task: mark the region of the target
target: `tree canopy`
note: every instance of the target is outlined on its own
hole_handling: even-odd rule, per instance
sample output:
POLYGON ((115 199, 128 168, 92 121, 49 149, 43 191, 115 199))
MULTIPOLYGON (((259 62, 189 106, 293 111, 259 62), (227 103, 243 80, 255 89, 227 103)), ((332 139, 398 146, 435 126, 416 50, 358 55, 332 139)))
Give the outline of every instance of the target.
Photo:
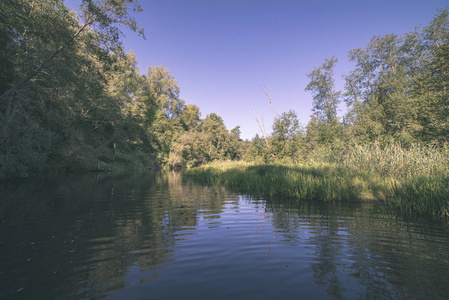
POLYGON ((235 134, 228 132, 221 118, 214 113, 201 121, 199 108, 180 99, 180 89, 173 75, 164 66, 150 66, 144 76, 140 72, 134 52, 124 53, 119 26, 125 26, 143 36, 143 31, 135 21, 133 14, 142 10, 135 0, 83 0, 80 7, 81 15, 77 15, 58 0, 4 0, 0 14, 0 116, 0 178, 7 176, 24 176, 43 170, 72 170, 95 169, 99 164, 105 169, 119 164, 137 167, 183 167, 205 163, 214 159, 237 156, 240 148, 235 145, 227 144, 235 134))
POLYGON ((313 96, 313 110, 309 124, 302 125, 293 109, 276 116, 270 94, 266 92, 275 116, 271 133, 267 134, 263 125, 262 137, 257 135, 250 141, 242 141, 239 125, 228 131, 222 118, 217 113, 210 113, 202 120, 200 108, 181 99, 181 91, 173 74, 163 66, 149 66, 144 74, 140 73, 136 56, 132 51, 126 53, 122 46, 120 26, 126 26, 144 38, 143 31, 133 18, 142 9, 136 0, 82 0, 79 17, 60 0, 3 0, 0 15, 0 178, 11 176, 25 176, 42 171, 81 170, 122 166, 137 168, 161 167, 175 169, 197 166, 211 161, 243 159, 264 162, 306 160, 318 153, 352 144, 386 144, 397 141, 406 147, 414 142, 446 148, 449 142, 449 14, 447 9, 438 10, 430 24, 403 35, 390 34, 383 36, 374 36, 365 47, 349 50, 348 57, 355 67, 344 77, 345 85, 343 90, 336 90, 334 69, 339 59, 331 57, 307 74, 310 80, 305 89, 313 96), (341 100, 347 105, 347 113, 343 116, 337 115, 341 100))
POLYGON ((260 136, 254 137, 246 159, 270 161, 293 156, 293 161, 300 159, 307 159, 330 148, 342 148, 352 144, 366 144, 375 143, 383 145, 390 143, 399 143, 405 147, 417 143, 447 148, 449 141, 449 85, 449 18, 447 9, 439 9, 430 24, 403 35, 390 34, 383 36, 374 36, 365 47, 349 50, 348 57, 355 67, 344 77, 345 83, 344 90, 340 91, 335 88, 335 66, 338 61, 335 57, 325 59, 323 64, 307 74, 310 80, 305 90, 311 92, 313 99, 313 111, 309 122, 305 127, 305 131, 286 133, 285 126, 296 123, 296 114, 291 110, 274 121, 272 134, 266 139, 266 147, 263 147, 260 136), (336 111, 342 99, 346 105, 348 113, 339 117, 336 111), (266 155, 269 151, 274 151, 273 156, 266 155))

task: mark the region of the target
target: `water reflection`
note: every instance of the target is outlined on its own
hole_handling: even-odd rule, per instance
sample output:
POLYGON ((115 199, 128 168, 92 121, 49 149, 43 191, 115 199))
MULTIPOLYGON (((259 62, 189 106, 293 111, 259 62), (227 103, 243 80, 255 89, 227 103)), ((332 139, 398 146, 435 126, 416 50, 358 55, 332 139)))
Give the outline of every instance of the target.
POLYGON ((63 299, 96 298, 120 299, 219 298, 263 299, 294 298, 449 298, 446 282, 449 272, 449 232, 447 226, 430 219, 400 216, 385 212, 381 206, 373 203, 340 203, 298 202, 285 199, 243 196, 228 192, 225 188, 201 186, 184 180, 177 174, 130 173, 75 176, 27 180, 18 184, 4 184, 0 189, 0 298, 8 299, 21 298, 63 299))
POLYGON ((312 257, 309 261, 316 283, 325 287, 327 294, 335 299, 354 298, 371 298, 394 299, 402 298, 423 299, 433 298, 448 299, 449 291, 444 286, 449 270, 449 231, 447 226, 440 221, 423 217, 414 217, 386 212, 383 206, 372 203, 351 204, 333 203, 326 205, 318 205, 308 202, 303 203, 289 202, 284 199, 275 199, 267 203, 267 211, 273 212, 273 224, 280 229, 292 233, 295 240, 302 238, 306 244, 313 245, 312 257), (298 213, 287 213, 294 210, 298 213))

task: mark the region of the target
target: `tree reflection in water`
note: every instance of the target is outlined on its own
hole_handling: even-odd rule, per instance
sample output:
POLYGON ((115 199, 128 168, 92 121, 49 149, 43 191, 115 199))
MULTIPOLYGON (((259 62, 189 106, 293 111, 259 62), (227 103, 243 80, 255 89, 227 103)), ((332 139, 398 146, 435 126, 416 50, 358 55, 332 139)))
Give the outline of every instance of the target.
POLYGON ((330 203, 304 202, 298 203, 294 200, 268 198, 267 211, 273 213, 273 225, 287 233, 284 237, 302 241, 302 247, 314 246, 310 263, 316 283, 325 287, 327 294, 335 299, 350 298, 377 298, 388 299, 425 297, 448 298, 449 291, 442 288, 446 279, 440 275, 448 273, 449 261, 449 228, 439 220, 393 213, 386 211, 383 206, 376 203, 330 203))
POLYGON ((132 296, 125 291, 159 291, 176 283, 182 292, 190 291, 190 298, 212 294, 215 289, 222 292, 214 298, 244 297, 249 298, 257 294, 259 299, 296 298, 299 294, 313 296, 327 295, 332 298, 395 298, 432 297, 449 298, 449 292, 446 288, 446 279, 449 275, 449 228, 435 220, 397 215, 385 212, 382 206, 374 203, 346 203, 298 202, 294 200, 259 197, 240 196, 222 187, 202 186, 185 180, 178 174, 150 173, 125 174, 94 174, 24 180, 20 183, 2 183, 0 206, 0 298, 53 298, 70 299, 132 296))

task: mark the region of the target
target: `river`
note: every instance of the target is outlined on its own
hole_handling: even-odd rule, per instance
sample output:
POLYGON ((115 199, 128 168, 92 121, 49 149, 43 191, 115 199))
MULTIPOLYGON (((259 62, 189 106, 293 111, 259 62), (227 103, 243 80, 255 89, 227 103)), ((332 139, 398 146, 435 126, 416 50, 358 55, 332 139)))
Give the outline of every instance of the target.
POLYGON ((293 200, 240 194, 221 187, 203 186, 190 181, 178 174, 134 172, 117 174, 89 174, 26 179, 16 182, 3 182, 0 188, 0 299, 306 299, 353 299, 364 298, 387 299, 449 299, 449 228, 444 222, 426 217, 417 217, 387 211, 382 204, 370 202, 344 202, 324 203, 320 201, 297 202, 293 200))

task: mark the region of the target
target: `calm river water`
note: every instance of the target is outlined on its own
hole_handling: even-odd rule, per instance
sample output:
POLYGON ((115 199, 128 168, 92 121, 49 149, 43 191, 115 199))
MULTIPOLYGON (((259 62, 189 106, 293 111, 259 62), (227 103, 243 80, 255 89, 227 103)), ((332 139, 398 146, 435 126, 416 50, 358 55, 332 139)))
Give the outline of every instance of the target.
POLYGON ((366 298, 449 299, 449 227, 441 222, 427 218, 409 217, 388 212, 381 205, 372 203, 334 203, 304 202, 299 204, 289 200, 236 194, 224 188, 202 186, 185 180, 179 175, 155 173, 130 173, 126 174, 93 174, 25 180, 20 183, 4 183, 0 188, 0 299, 305 299, 349 299, 366 298))

